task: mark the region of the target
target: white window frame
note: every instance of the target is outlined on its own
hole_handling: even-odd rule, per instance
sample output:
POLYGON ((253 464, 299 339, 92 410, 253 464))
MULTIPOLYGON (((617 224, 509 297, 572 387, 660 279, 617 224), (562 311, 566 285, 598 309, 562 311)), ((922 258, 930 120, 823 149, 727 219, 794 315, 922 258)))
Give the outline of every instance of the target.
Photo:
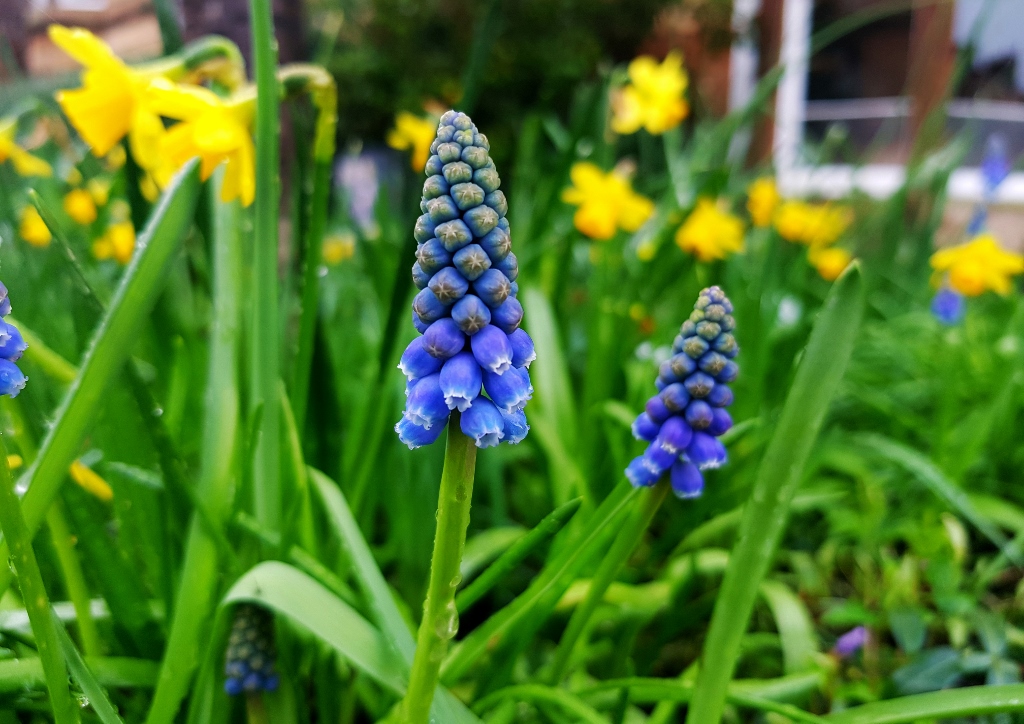
MULTIPOLYGON (((838 164, 811 166, 801 163, 800 153, 807 116, 806 99, 814 0, 784 0, 780 62, 785 68, 777 92, 773 148, 777 179, 781 191, 788 196, 820 196, 826 198, 842 198, 856 190, 876 198, 886 198, 894 194, 905 182, 906 167, 899 164, 868 164, 861 166, 838 164)), ((975 203, 982 202, 984 183, 980 168, 963 167, 952 171, 947 188, 949 198, 956 201, 975 203)), ((998 188, 993 201, 1000 204, 1024 205, 1024 172, 1013 172, 998 188)), ((955 104, 955 111, 968 116, 972 109, 983 112, 986 117, 1019 111, 1008 106, 1020 104, 984 104, 970 102, 955 104)))

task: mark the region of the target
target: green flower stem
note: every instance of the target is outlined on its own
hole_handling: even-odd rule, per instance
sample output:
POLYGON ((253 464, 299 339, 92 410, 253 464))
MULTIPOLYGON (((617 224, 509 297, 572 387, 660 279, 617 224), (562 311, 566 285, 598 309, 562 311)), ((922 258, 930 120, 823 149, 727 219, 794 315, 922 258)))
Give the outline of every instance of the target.
POLYGON ((461 580, 460 569, 469 521, 475 471, 476 449, 471 439, 461 432, 459 412, 453 412, 449 423, 447 443, 438 504, 437 521, 429 584, 408 687, 403 706, 403 724, 427 724, 434 693, 439 680, 440 665, 447 651, 448 644, 458 629, 458 614, 455 605, 455 594, 461 580))
POLYGON ((36 647, 44 672, 55 722, 59 724, 73 724, 78 722, 77 711, 73 704, 67 681, 68 673, 60 647, 56 629, 50 614, 50 605, 32 545, 32 536, 24 518, 7 462, 6 447, 0 433, 0 527, 10 548, 10 557, 17 574, 24 602, 36 640, 36 647))
POLYGON ((318 161, 315 166, 310 216, 305 247, 302 289, 302 306, 298 338, 298 344, 291 388, 291 402, 298 430, 302 430, 306 419, 314 341, 319 308, 320 274, 323 240, 328 208, 332 165, 330 161, 318 161))
POLYGON ((716 724, 720 721, 732 677, 760 585, 768 569, 787 521, 790 504, 801 479, 805 464, 851 355, 863 312, 863 285, 859 266, 855 262, 835 283, 818 317, 757 476, 740 525, 738 540, 732 552, 717 599, 703 653, 702 664, 686 724, 716 724))
POLYGON ((102 641, 91 611, 91 601, 80 560, 74 544, 62 502, 58 498, 47 513, 47 524, 60 565, 67 591, 75 611, 79 637, 85 656, 102 656, 102 641))
POLYGON ((616 537, 610 549, 603 559, 592 580, 586 597, 576 608, 562 637, 548 678, 550 683, 556 684, 564 678, 577 642, 603 598, 605 593, 637 546, 666 497, 670 487, 666 476, 655 487, 643 491, 643 498, 616 537))
POLYGON ((268 712, 263 700, 262 692, 250 692, 245 695, 247 718, 248 724, 270 724, 268 712))
MULTIPOLYGON (((190 225, 199 188, 198 165, 193 159, 180 171, 165 192, 139 239, 139 251, 130 263, 85 355, 77 376, 71 385, 40 448, 39 455, 19 478, 17 488, 26 490, 22 503, 22 514, 30 532, 38 530, 52 501, 66 477, 68 468, 76 457, 110 383, 120 372, 138 336, 138 331, 148 316, 163 285, 168 270, 190 225)), ((6 590, 11 580, 10 568, 0 565, 0 591, 6 590)), ((6 541, 0 547, 0 560, 6 560, 8 553, 6 541)))
POLYGON ((675 200, 680 207, 685 208, 688 204, 692 195, 687 161, 683 154, 683 133, 680 125, 665 132, 662 136, 666 163, 672 183, 675 200))
POLYGON ((190 680, 200 660, 203 634, 209 627, 216 603, 217 581, 224 563, 220 545, 214 527, 222 525, 230 510, 236 465, 239 415, 239 395, 237 375, 241 311, 241 274, 242 260, 239 232, 239 210, 236 202, 225 204, 218 200, 222 171, 217 171, 217 182, 209 185, 209 195, 214 211, 213 247, 214 297, 213 327, 210 338, 201 466, 195 492, 197 510, 192 517, 167 645, 152 705, 147 720, 149 724, 172 722, 188 690, 190 680))
POLYGON ((250 10, 257 96, 255 128, 256 156, 256 177, 254 235, 254 271, 251 290, 254 312, 250 329, 251 345, 251 369, 250 410, 262 409, 261 428, 255 448, 253 467, 254 509, 257 519, 270 530, 279 530, 281 517, 280 452, 280 409, 277 385, 280 377, 280 345, 278 275, 279 157, 279 86, 275 71, 277 59, 270 0, 250 0, 250 10))

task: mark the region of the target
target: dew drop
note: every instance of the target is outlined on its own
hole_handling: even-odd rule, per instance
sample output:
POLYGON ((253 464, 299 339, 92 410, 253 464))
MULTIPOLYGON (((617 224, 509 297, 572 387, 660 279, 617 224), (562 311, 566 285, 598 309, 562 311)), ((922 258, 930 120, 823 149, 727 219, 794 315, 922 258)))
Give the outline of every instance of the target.
POLYGON ((447 641, 453 638, 458 630, 459 622, 458 612, 454 601, 449 601, 441 611, 437 615, 435 619, 435 632, 440 639, 447 641))

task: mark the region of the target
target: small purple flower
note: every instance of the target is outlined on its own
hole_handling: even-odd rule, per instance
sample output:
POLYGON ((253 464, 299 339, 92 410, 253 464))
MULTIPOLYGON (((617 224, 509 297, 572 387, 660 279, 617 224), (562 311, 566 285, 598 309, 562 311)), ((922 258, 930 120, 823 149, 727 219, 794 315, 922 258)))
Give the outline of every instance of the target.
POLYGON ((433 374, 411 382, 407 389, 408 393, 404 415, 409 421, 428 430, 436 424, 447 421, 449 408, 446 402, 446 397, 440 385, 440 374, 433 374))
POLYGON ((504 411, 500 411, 504 422, 504 434, 503 441, 514 445, 522 441, 526 436, 530 429, 524 410, 517 410, 510 413, 504 411))
POLYGON ((502 374, 512 367, 512 348, 507 335, 495 326, 489 324, 471 338, 470 345, 474 356, 484 371, 498 374, 502 374))
POLYGON ((508 339, 512 349, 512 365, 517 368, 529 368, 530 364, 536 359, 536 354, 534 344, 532 339, 526 331, 520 328, 508 335, 508 339))
POLYGON ((474 440, 477 447, 483 448, 496 446, 504 436, 505 422, 498 408, 489 400, 479 396, 470 408, 463 413, 461 419, 461 428, 463 433, 474 440))
POLYGON ((417 337, 409 343, 401 358, 398 368, 404 373, 409 381, 439 372, 444 361, 426 351, 423 337, 417 337))
POLYGON ((447 424, 447 418, 440 424, 433 425, 429 430, 412 422, 404 416, 395 426, 395 430, 401 442, 407 445, 410 450, 434 443, 440 436, 447 424))
POLYGON ((838 638, 832 652, 842 658, 846 658, 852 656, 866 645, 869 635, 865 626, 857 626, 838 638))
POLYGON ((521 411, 532 397, 533 387, 527 370, 511 367, 500 375, 489 371, 483 372, 483 386, 490 398, 499 409, 507 413, 521 411))
POLYGON ((473 356, 467 352, 461 352, 446 361, 440 373, 439 381, 445 402, 449 410, 465 411, 480 394, 482 381, 482 376, 480 367, 473 356))
POLYGON ((931 310, 936 319, 947 326, 957 325, 964 317, 966 310, 966 302, 963 296, 954 290, 947 288, 942 288, 935 295, 931 303, 931 310))
POLYGON ((687 460, 677 459, 673 464, 670 478, 673 491, 680 499, 698 498, 703 492, 704 484, 703 476, 697 466, 687 460))

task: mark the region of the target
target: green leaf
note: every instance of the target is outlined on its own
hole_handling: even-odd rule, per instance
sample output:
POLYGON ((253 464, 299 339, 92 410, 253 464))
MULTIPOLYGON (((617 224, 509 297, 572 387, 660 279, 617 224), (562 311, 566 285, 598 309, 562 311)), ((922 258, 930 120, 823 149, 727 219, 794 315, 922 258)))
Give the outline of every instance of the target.
POLYGON ((482 699, 474 705, 475 710, 482 713, 505 701, 523 701, 546 702, 553 704, 572 716, 574 722, 586 722, 590 724, 609 724, 609 719, 585 703, 575 695, 561 689, 539 685, 526 684, 508 687, 495 692, 482 699))
POLYGON ((307 630, 336 651, 355 667, 398 696, 405 691, 407 666, 378 631, 353 609, 312 578, 293 567, 279 562, 269 561, 257 565, 239 579, 223 599, 223 604, 251 602, 275 611, 307 630))
POLYGON ((60 646, 72 677, 78 684, 89 703, 103 724, 124 724, 113 704, 109 700, 103 687, 96 678, 70 638, 59 617, 53 612, 52 617, 57 633, 60 646))
POLYGON ((467 540, 460 569, 463 581, 468 581, 504 553, 514 544, 523 538, 527 531, 519 526, 501 526, 484 530, 467 540))
POLYGON ((818 644, 812 618, 805 603, 784 583, 772 580, 764 580, 761 585, 761 592, 772 612, 782 645, 785 673, 791 674, 806 670, 813 665, 815 655, 818 651, 818 644))
POLYGON ((481 598, 518 565, 543 541, 557 534, 580 507, 583 499, 577 498, 557 508, 546 516, 533 530, 521 537, 471 584, 456 597, 456 605, 461 614, 481 598))
POLYGON ((771 440, 762 461, 740 525, 738 541, 732 553, 716 603, 703 651, 702 668, 698 676, 697 689, 686 720, 690 724, 716 724, 720 721, 728 688, 740 651, 740 643, 748 625, 760 583, 764 578, 787 521, 790 505, 803 474, 803 469, 852 352, 863 312, 863 283, 859 265, 853 264, 834 283, 815 324, 771 440))
POLYGON ((1006 712, 1024 712, 1024 684, 994 686, 979 686, 933 692, 868 704, 824 717, 825 721, 831 724, 904 724, 927 720, 941 720, 1006 712))
MULTIPOLYGON (((85 661, 97 681, 103 686, 110 688, 150 688, 155 684, 158 670, 158 663, 147 660, 119 657, 86 657, 85 661)), ((36 657, 0 661, 0 694, 19 693, 27 689, 42 689, 45 685, 45 678, 40 660, 36 657)))
MULTIPOLYGON (((165 280, 171 264, 190 225, 200 186, 197 162, 192 161, 182 168, 171 182, 138 239, 138 251, 131 261, 87 351, 78 373, 56 414, 36 460, 18 480, 18 488, 26 491, 22 501, 23 512, 30 532, 38 530, 48 508, 66 476, 66 471, 76 456, 110 383, 119 373, 138 338, 138 331, 148 317, 165 280)), ((0 590, 6 590, 12 578, 7 566, 0 568, 0 590)), ((0 547, 0 560, 7 560, 8 548, 6 541, 0 547)))

